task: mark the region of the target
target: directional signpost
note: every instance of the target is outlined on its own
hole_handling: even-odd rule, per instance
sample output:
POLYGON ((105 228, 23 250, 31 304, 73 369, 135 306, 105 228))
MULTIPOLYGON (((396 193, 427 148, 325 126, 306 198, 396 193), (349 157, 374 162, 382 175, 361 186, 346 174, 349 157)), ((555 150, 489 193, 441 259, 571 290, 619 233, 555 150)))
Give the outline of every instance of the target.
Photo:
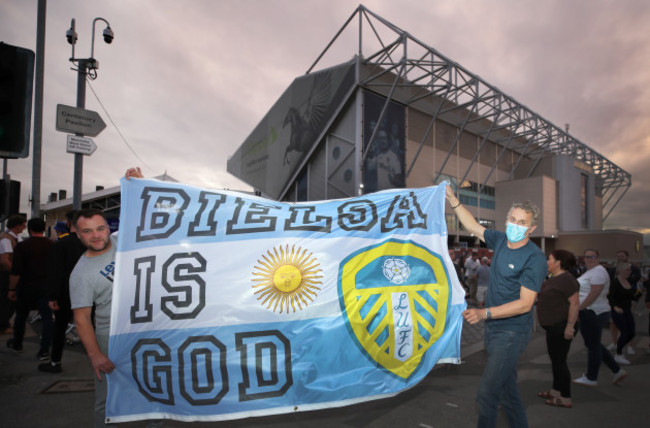
POLYGON ((92 138, 69 135, 67 137, 67 145, 66 149, 67 153, 79 153, 85 155, 91 155, 97 148, 97 147, 92 138))
POLYGON ((90 110, 58 104, 57 106, 56 129, 58 131, 80 134, 91 136, 96 136, 107 126, 97 112, 90 110))
POLYGON ((83 60, 85 64, 79 66, 78 81, 78 98, 77 103, 78 107, 74 107, 60 104, 57 105, 56 120, 56 130, 58 131, 77 134, 67 136, 67 141, 66 152, 74 154, 73 209, 81 209, 82 185, 83 155, 90 155, 98 148, 92 139, 84 136, 97 136, 107 126, 97 112, 83 108, 85 103, 85 78, 86 60, 83 60))

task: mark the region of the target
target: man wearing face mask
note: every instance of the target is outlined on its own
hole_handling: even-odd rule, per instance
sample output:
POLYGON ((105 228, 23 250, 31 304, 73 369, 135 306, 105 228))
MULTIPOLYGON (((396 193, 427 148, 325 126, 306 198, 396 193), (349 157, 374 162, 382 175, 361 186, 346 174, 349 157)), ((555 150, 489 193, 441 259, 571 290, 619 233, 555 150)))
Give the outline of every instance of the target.
POLYGON ((539 219, 539 209, 529 201, 513 204, 508 213, 506 223, 506 233, 486 229, 478 223, 470 212, 462 206, 448 185, 445 193, 451 207, 466 230, 478 237, 494 250, 485 307, 465 310, 463 316, 471 325, 485 320, 484 342, 488 357, 477 395, 479 412, 478 427, 496 427, 499 404, 504 409, 511 427, 527 427, 527 417, 517 384, 517 363, 519 356, 527 346, 533 326, 532 308, 547 272, 546 258, 541 250, 529 240, 539 219))

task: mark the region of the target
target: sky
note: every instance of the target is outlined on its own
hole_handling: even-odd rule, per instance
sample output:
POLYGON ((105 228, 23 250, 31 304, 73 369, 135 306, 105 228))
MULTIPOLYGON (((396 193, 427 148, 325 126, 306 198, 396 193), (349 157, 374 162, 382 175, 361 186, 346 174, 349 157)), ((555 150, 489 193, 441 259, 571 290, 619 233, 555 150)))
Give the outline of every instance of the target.
MULTIPOLYGON (((225 171, 227 160, 296 77, 304 74, 360 3, 347 0, 113 0, 50 0, 47 5, 42 155, 41 203, 52 193, 64 188, 72 198, 74 155, 66 153, 66 134, 55 130, 56 104, 76 105, 77 73, 70 68, 71 47, 64 36, 72 18, 76 19, 77 42, 75 57, 90 57, 92 21, 96 16, 108 20, 115 35, 112 45, 102 41, 103 23, 97 22, 93 56, 99 61, 98 77, 87 88, 86 109, 97 111, 108 127, 94 139, 99 149, 83 163, 83 193, 94 191, 96 186, 113 187, 129 166, 139 165, 147 177, 165 173, 181 182, 203 187, 251 190, 247 185, 225 171)), ((435 0, 367 0, 361 4, 491 84, 559 127, 570 124, 570 134, 632 174, 632 186, 603 225, 607 229, 634 230, 645 234, 645 244, 650 244, 650 4, 645 0, 435 0)), ((0 42, 36 50, 37 0, 4 0, 0 9, 0 42)), ((30 213, 32 157, 8 161, 8 173, 22 184, 21 211, 30 213)), ((343 41, 323 64, 327 67, 352 58, 358 46, 343 41)))

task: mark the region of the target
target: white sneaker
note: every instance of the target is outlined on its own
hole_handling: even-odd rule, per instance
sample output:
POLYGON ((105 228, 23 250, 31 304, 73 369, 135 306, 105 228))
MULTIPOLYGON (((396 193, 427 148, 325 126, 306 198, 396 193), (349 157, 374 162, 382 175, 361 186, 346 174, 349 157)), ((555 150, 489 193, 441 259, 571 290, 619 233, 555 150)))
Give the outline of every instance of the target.
POLYGON ((628 355, 636 355, 636 353, 633 347, 631 346, 627 346, 626 350, 628 355))
POLYGON ((612 382, 613 384, 617 384, 623 380, 627 375, 627 372, 621 368, 616 374, 615 372, 612 382))
MULTIPOLYGON (((580 384, 586 386, 592 387, 596 387, 597 385, 597 381, 593 381, 587 378, 585 374, 583 374, 580 378, 574 379, 572 382, 576 384, 580 384)), ((617 374, 623 372, 622 368, 617 374)))
POLYGON ((619 364, 627 365, 631 364, 629 360, 622 354, 616 354, 614 358, 615 361, 619 364))
POLYGON ((616 349, 616 344, 612 343, 609 345, 608 345, 606 349, 611 352, 615 351, 616 349))

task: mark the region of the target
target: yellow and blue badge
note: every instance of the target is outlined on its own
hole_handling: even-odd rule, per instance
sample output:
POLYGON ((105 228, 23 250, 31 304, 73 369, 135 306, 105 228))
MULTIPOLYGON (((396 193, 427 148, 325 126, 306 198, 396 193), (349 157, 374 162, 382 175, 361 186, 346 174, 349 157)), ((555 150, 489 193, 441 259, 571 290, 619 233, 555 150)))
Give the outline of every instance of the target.
POLYGON ((400 378, 407 379, 416 371, 425 352, 443 335, 449 303, 449 285, 448 276, 441 256, 414 242, 391 239, 359 250, 344 259, 340 265, 338 281, 339 299, 347 326, 365 355, 377 364, 400 378))

